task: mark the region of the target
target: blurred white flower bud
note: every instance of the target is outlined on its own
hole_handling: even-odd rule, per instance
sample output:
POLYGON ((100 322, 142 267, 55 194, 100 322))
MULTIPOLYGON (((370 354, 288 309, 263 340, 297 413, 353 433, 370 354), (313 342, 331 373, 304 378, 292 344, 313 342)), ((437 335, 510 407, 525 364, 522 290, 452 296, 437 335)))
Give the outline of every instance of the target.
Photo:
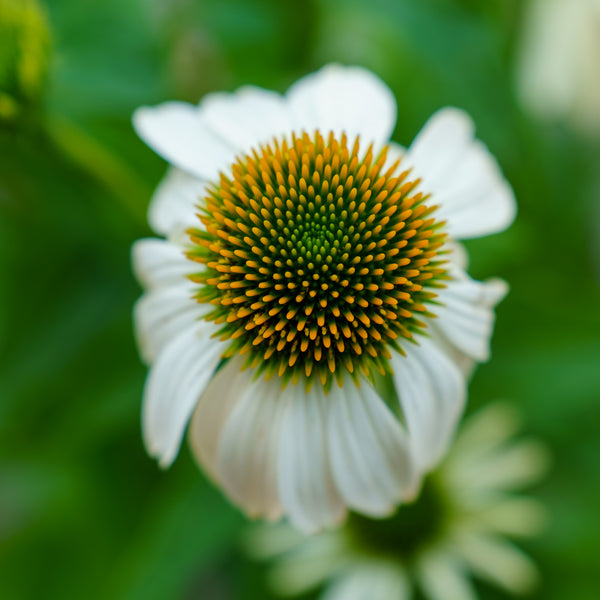
POLYGON ((581 130, 598 135, 600 131, 600 0, 532 0, 526 12, 518 77, 519 92, 523 103, 533 112, 543 117, 567 119, 581 130))

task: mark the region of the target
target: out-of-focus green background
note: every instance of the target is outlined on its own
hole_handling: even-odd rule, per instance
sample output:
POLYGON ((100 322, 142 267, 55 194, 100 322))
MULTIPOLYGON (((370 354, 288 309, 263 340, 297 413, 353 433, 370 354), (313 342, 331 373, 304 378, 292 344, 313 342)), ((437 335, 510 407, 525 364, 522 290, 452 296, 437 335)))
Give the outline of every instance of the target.
MULTIPOLYGON (((146 370, 139 361, 132 335, 131 310, 140 291, 130 272, 129 251, 133 240, 150 234, 144 216, 152 190, 163 174, 166 165, 135 137, 129 121, 135 107, 174 98, 195 101, 206 92, 253 84, 282 91, 297 78, 329 61, 368 66, 386 80, 399 101, 396 141, 407 144, 434 110, 450 104, 467 109, 514 187, 519 203, 518 221, 507 233, 469 243, 473 276, 500 275, 511 283, 511 294, 499 309, 492 361, 478 370, 471 386, 470 410, 496 397, 511 399, 523 412, 526 432, 545 439, 553 454, 553 471, 536 492, 550 508, 551 521, 545 535, 524 545, 541 566, 545 583, 532 598, 547 600, 597 600, 600 593, 600 249, 600 141, 574 132, 565 124, 537 122, 519 107, 514 86, 524 0, 311 0, 48 0, 45 6, 51 32, 51 53, 44 96, 39 104, 23 100, 20 110, 0 122, 0 596, 3 600, 54 599, 168 600, 271 599, 263 581, 264 568, 245 562, 237 539, 245 521, 197 471, 185 445, 173 468, 162 473, 143 451, 139 426, 140 402, 146 370)), ((13 56, 8 35, 0 35, 0 77, 13 56)), ((482 599, 505 597, 481 584, 482 599)))

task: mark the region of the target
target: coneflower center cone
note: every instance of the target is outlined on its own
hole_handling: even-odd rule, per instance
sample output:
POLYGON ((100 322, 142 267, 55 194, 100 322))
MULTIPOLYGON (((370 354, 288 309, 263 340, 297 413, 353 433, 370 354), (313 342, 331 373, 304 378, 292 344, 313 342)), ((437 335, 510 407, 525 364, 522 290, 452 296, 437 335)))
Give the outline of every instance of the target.
POLYGON ((204 267, 190 278, 199 285, 195 298, 198 302, 212 305, 205 318, 220 325, 220 338, 230 342, 225 355, 247 354, 247 364, 270 376, 276 373, 286 382, 318 377, 327 390, 335 378, 340 385, 345 373, 370 375, 373 369, 385 374, 391 347, 402 352, 402 340, 408 341, 425 328, 421 315, 433 316, 427 307, 436 297, 435 289, 444 286, 443 223, 434 218, 435 207, 427 203, 428 197, 415 190, 419 180, 411 180, 408 171, 400 171, 400 161, 389 162, 387 145, 376 156, 371 145, 361 154, 358 136, 350 146, 345 135, 338 139, 331 133, 325 138, 317 131, 275 140, 236 160, 228 173, 221 173, 219 182, 211 186, 198 211, 203 226, 188 230, 193 245, 187 256, 204 267))
POLYGON ((418 498, 413 502, 400 506, 396 513, 384 519, 373 519, 357 513, 350 513, 347 523, 346 531, 353 546, 361 552, 388 559, 409 562, 417 558, 420 552, 442 538, 449 526, 449 522, 453 515, 453 507, 442 483, 430 475, 424 482, 418 498))

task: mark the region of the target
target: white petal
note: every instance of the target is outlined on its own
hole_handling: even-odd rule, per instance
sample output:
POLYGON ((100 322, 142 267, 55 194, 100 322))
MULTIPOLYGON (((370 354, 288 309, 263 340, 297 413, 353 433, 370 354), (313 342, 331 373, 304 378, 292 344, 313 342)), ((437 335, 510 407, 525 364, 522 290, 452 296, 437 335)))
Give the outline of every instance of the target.
POLYGON ((334 480, 341 495, 349 507, 372 516, 382 516, 390 513, 398 501, 413 494, 417 483, 407 436, 397 419, 369 384, 363 380, 359 389, 350 384, 341 389, 334 385, 327 397, 329 407, 328 422, 329 449, 334 480))
POLYGON ((172 340, 160 353, 151 370, 144 389, 142 419, 144 440, 149 454, 156 457, 164 468, 169 466, 177 455, 187 423, 197 402, 214 372, 224 348, 221 342, 210 338, 215 326, 205 321, 200 321, 172 340))
POLYGON ((202 101, 200 105, 204 119, 211 129, 232 146, 248 153, 253 148, 257 148, 260 143, 269 142, 275 137, 281 137, 285 134, 289 134, 294 128, 294 123, 288 107, 282 96, 274 92, 255 87, 242 87, 234 93, 216 93, 207 95, 202 101))
POLYGON ((548 520, 547 512, 541 503, 532 498, 520 497, 511 497, 499 501, 492 505, 483 508, 477 512, 477 518, 484 523, 486 527, 508 536, 531 536, 541 533, 548 520))
POLYGON ((478 363, 468 355, 461 351, 456 346, 452 345, 438 327, 435 318, 427 320, 430 337, 435 343, 455 364, 463 375, 466 381, 470 380, 478 363))
POLYGON ((465 559, 474 573, 504 588, 513 593, 520 594, 530 592, 538 582, 539 574, 531 559, 515 546, 501 538, 482 534, 462 532, 457 541, 461 554, 465 559))
POLYGON ((340 575, 328 589, 324 595, 322 600, 409 600, 411 596, 410 584, 400 564, 378 564, 374 562, 369 564, 360 565, 340 575))
POLYGON ((449 259, 450 264, 463 271, 467 271, 469 264, 469 256, 465 246, 461 243, 454 240, 447 240, 444 245, 443 251, 450 252, 449 259))
MULTIPOLYGON (((476 508, 494 507, 506 497, 504 492, 534 483, 544 474, 549 464, 549 458, 547 450, 544 446, 534 441, 511 442, 510 438, 516 433, 519 423, 518 416, 509 404, 497 403, 487 406, 468 418, 462 428, 444 465, 443 473, 445 478, 462 501, 476 508)), ((520 528, 518 514, 514 520, 515 526, 520 528)), ((532 525, 540 522, 539 517, 532 525)))
POLYGON ((433 322, 436 329, 440 331, 450 344, 471 358, 479 362, 488 360, 490 355, 490 344, 495 319, 494 308, 505 296, 509 289, 505 282, 499 279, 491 279, 485 282, 480 282, 472 279, 463 271, 455 267, 450 272, 452 279, 448 281, 446 287, 437 291, 441 306, 436 306, 434 310, 437 317, 433 322))
POLYGON ((307 533, 312 533, 319 529, 339 522, 345 515, 345 507, 334 485, 329 465, 326 443, 327 429, 327 405, 329 398, 324 395, 322 386, 316 382, 308 395, 303 384, 288 386, 282 394, 286 396, 285 402, 288 406, 282 425, 282 436, 278 469, 278 482, 279 494, 286 513, 295 526, 307 533))
MULTIPOLYGON (((278 558, 282 555, 289 553, 301 545, 307 540, 307 537, 284 521, 274 523, 259 523, 249 527, 242 534, 242 543, 244 550, 246 550, 250 556, 261 561, 265 561, 278 558)), ((311 542, 321 539, 324 536, 315 536, 310 538, 311 542)), ((328 532, 322 535, 327 535, 328 532)))
POLYGON ((182 248, 167 241, 154 238, 137 240, 132 247, 132 262, 134 272, 137 278, 144 287, 149 289, 186 283, 188 275, 198 270, 198 266, 186 257, 182 248))
POLYGON ((405 158, 406 162, 404 166, 410 166, 415 168, 415 174, 426 179, 426 187, 442 183, 450 168, 454 168, 459 165, 474 139, 475 126, 472 120, 466 112, 453 108, 446 108, 438 111, 428 120, 409 147, 405 158))
POLYGON ((152 362, 164 346, 197 321, 205 310, 192 299, 194 286, 187 278, 188 274, 199 268, 185 257, 181 248, 164 240, 154 239, 141 239, 134 244, 132 250, 133 269, 141 283, 150 290, 139 299, 135 306, 134 313, 135 330, 140 353, 144 361, 148 363, 152 362))
POLYGON ((357 135, 361 136, 363 144, 374 143, 379 146, 386 143, 394 129, 397 110, 394 96, 387 86, 376 76, 368 70, 358 67, 345 67, 338 65, 329 65, 314 73, 307 76, 297 82, 288 90, 287 94, 298 128, 311 132, 318 128, 324 136, 332 130, 337 137, 344 131, 351 139, 357 135))
POLYGON ((520 422, 519 413, 509 404, 502 402, 496 402, 486 405, 468 418, 461 427, 458 435, 452 447, 452 451, 444 468, 448 465, 456 466, 459 471, 462 465, 472 462, 473 457, 483 456, 502 447, 519 430, 520 422))
POLYGON ((279 595, 286 596, 297 595, 313 589, 329 580, 347 561, 348 550, 345 537, 339 534, 339 530, 335 530, 321 533, 320 535, 304 538, 304 542, 278 561, 269 574, 269 584, 279 595))
POLYGON ((133 117, 133 124, 138 136, 155 151, 173 165, 198 178, 212 180, 217 176, 220 170, 225 169, 233 162, 237 149, 231 146, 212 131, 198 107, 181 102, 167 102, 155 107, 142 107, 136 110, 133 117))
POLYGON ((366 600, 372 596, 366 596, 367 591, 371 593, 369 586, 371 582, 370 577, 366 576, 360 571, 356 570, 350 572, 345 572, 340 576, 335 579, 322 596, 322 600, 366 600))
POLYGON ((516 212, 516 204, 512 190, 503 175, 496 161, 484 144, 474 138, 474 124, 466 113, 457 109, 447 108, 439 111, 429 120, 410 146, 402 167, 412 167, 414 176, 422 179, 421 190, 432 195, 431 203, 439 205, 436 217, 447 222, 447 230, 453 239, 461 239, 484 236, 504 230, 513 222, 516 212))
POLYGON ((185 284, 180 284, 175 286, 158 288, 143 295, 137 302, 134 309, 134 315, 135 331, 138 347, 143 360, 148 364, 154 361, 160 352, 167 344, 181 333, 193 326, 202 316, 205 311, 199 304, 192 299, 192 292, 191 285, 185 284))
POLYGON ((235 356, 231 359, 215 374, 198 402, 190 423, 189 438, 191 446, 197 461, 214 479, 219 480, 218 474, 217 455, 223 428, 232 409, 239 401, 245 388, 251 383, 251 372, 247 370, 242 370, 243 358, 235 356))
POLYGON ((471 490, 492 494, 496 491, 508 490, 527 486, 538 481, 546 471, 549 465, 549 455, 545 446, 539 442, 527 440, 509 444, 492 452, 473 457, 469 463, 464 462, 461 469, 457 467, 453 477, 464 491, 471 490))
POLYGON ((464 573, 464 568, 456 558, 440 552, 434 553, 433 552, 422 557, 418 564, 418 572, 420 581, 426 596, 431 600, 476 600, 477 596, 472 584, 464 573))
POLYGON ((452 439, 466 400, 466 386, 464 376, 450 358, 430 339, 419 336, 417 345, 405 344, 405 356, 393 353, 390 364, 397 393, 407 425, 416 463, 421 470, 427 470, 434 466, 443 455, 452 439))
POLYGON ((175 229, 186 229, 192 227, 201 228, 202 224, 197 214, 199 201, 206 196, 206 183, 202 180, 190 175, 176 168, 171 167, 157 188, 150 203, 148 218, 150 225, 155 232, 167 236, 175 229))
POLYGON ((393 141, 387 141, 388 150, 387 157, 385 162, 382 168, 382 172, 386 172, 388 170, 397 162, 399 163, 397 167, 395 172, 398 174, 404 170, 402 163, 403 158, 406 152, 406 148, 397 143, 393 141))
POLYGON ((217 477, 228 494, 249 515, 253 517, 263 516, 270 519, 278 518, 282 513, 277 491, 277 461, 282 432, 281 421, 284 413, 287 409, 286 399, 282 397, 280 384, 277 380, 268 382, 261 376, 259 379, 248 383, 243 390, 239 399, 227 417, 219 441, 217 456, 217 477))

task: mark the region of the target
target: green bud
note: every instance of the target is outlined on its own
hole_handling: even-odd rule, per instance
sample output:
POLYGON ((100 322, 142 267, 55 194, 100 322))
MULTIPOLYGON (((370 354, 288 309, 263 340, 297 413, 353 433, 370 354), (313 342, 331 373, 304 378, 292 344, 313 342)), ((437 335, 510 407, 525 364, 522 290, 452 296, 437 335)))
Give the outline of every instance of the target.
POLYGON ((29 107, 34 106, 40 101, 45 86, 50 48, 50 32, 46 14, 36 0, 0 0, 0 121, 12 120, 29 107))

